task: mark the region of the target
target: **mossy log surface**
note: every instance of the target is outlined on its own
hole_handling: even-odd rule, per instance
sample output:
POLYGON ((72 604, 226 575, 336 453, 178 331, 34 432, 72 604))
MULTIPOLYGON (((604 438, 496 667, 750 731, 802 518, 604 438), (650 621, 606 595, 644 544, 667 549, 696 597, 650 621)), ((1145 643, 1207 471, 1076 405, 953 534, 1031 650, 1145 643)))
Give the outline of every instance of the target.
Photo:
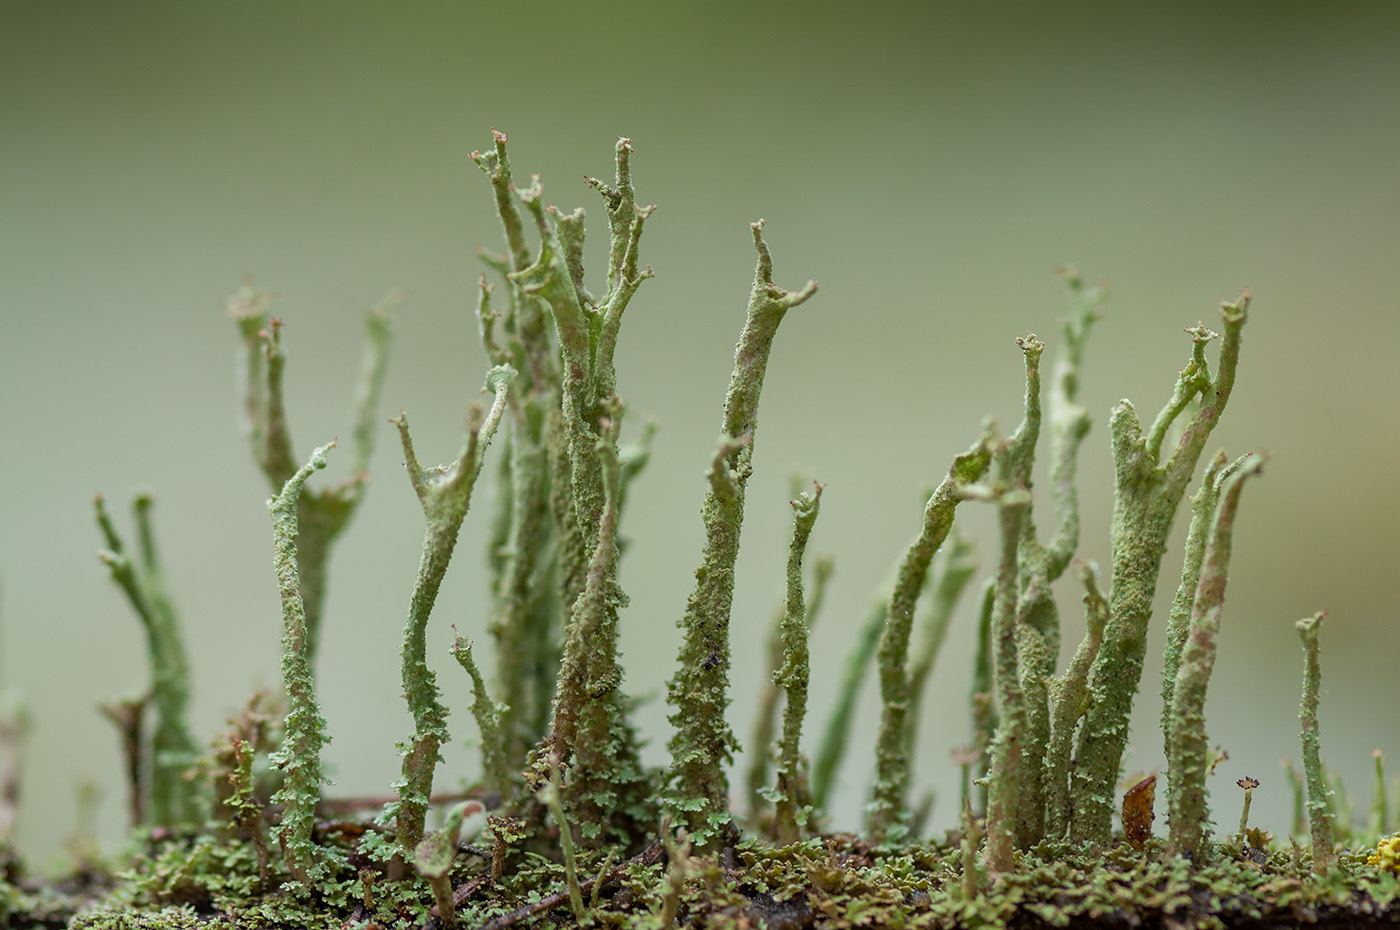
MULTIPOLYGON (((657 928, 669 904, 676 926, 742 928, 953 927, 1179 927, 1183 928, 1366 927, 1400 923, 1400 875, 1361 853, 1342 853, 1334 869, 1316 876, 1311 855, 1296 845, 1269 852, 1222 844, 1213 863, 1195 867, 1154 839, 1141 852, 1126 844, 1095 850, 1047 844, 1018 856, 1016 869, 988 878, 969 895, 955 832, 938 844, 877 848, 852 835, 825 835, 779 849, 752 839, 704 857, 656 840, 626 860, 606 849, 581 853, 579 863, 586 924, 572 915, 562 865, 539 857, 509 858, 499 880, 492 881, 492 851, 463 840, 451 878, 459 926, 477 928, 598 926, 628 928, 657 928)), ((30 884, 11 868, 4 883, 4 927, 85 928, 335 927, 432 928, 443 926, 427 882, 368 885, 344 842, 341 873, 309 897, 259 888, 256 858, 249 843, 166 836, 152 840, 120 877, 93 866, 48 885, 30 884)), ((346 825, 321 822, 328 838, 346 825)))

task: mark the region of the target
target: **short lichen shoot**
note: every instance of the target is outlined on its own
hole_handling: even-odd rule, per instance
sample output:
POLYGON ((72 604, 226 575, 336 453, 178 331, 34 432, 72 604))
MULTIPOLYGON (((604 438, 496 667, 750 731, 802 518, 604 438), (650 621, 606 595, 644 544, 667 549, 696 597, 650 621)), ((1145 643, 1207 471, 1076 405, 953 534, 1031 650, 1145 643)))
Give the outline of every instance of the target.
POLYGON ((704 463, 703 550, 693 592, 679 617, 683 643, 668 691, 673 731, 667 768, 644 767, 615 643, 627 597, 620 583, 628 487, 646 464, 653 425, 629 423, 613 366, 624 313, 652 272, 638 258, 650 207, 636 202, 629 139, 617 142, 615 182, 586 179, 602 195, 609 231, 607 279, 599 296, 584 285, 584 213, 547 207, 539 179, 515 185, 502 132, 472 158, 490 181, 506 251, 485 253, 478 308, 490 405, 472 404, 459 455, 445 466, 419 464, 404 414, 394 420, 426 525, 419 571, 409 596, 400 665, 413 731, 401 745, 403 775, 388 798, 326 798, 318 754, 328 738, 314 688, 317 646, 337 625, 322 613, 329 551, 365 492, 396 297, 371 311, 345 483, 318 490, 307 481, 343 453, 324 445, 303 462, 293 454, 281 386, 285 357, 268 296, 247 286, 229 303, 241 337, 244 422, 258 467, 267 475, 284 630, 283 689, 257 695, 202 757, 185 717, 191 689, 179 623, 156 557, 150 495, 136 498, 137 553, 130 554, 99 497, 102 558, 141 622, 149 649, 150 691, 103 708, 119 728, 129 780, 133 843, 113 866, 75 846, 76 879, 49 885, 26 879, 11 841, 26 716, 9 694, 0 710, 0 926, 112 927, 723 926, 824 927, 1167 922, 1179 926, 1397 916, 1400 842, 1379 753, 1373 811, 1365 829, 1352 825, 1322 766, 1318 723, 1320 614, 1297 624, 1304 646, 1299 820, 1287 845, 1249 823, 1249 800, 1261 781, 1247 776, 1239 832, 1213 841, 1206 783, 1220 759, 1209 750, 1204 709, 1222 623, 1233 532, 1246 480, 1261 473, 1263 455, 1210 457, 1191 503, 1184 567, 1168 619, 1162 711, 1166 835, 1152 838, 1154 778, 1137 782, 1122 807, 1126 841, 1111 826, 1165 542, 1234 386, 1250 295, 1220 305, 1220 333, 1192 326, 1190 357, 1169 398, 1147 427, 1126 399, 1112 411, 1108 431, 1115 469, 1111 580, 1101 592, 1096 566, 1074 559, 1080 535, 1076 465, 1091 417, 1077 399, 1087 340, 1104 295, 1066 271, 1074 305, 1059 341, 1018 338, 1025 368, 1024 412, 1009 437, 990 422, 935 488, 862 624, 814 768, 801 743, 809 686, 808 636, 833 563, 806 557, 823 485, 796 485, 784 602, 777 614, 743 821, 732 812, 729 765, 739 744, 726 721, 735 571, 769 353, 785 316, 817 294, 815 281, 791 291, 776 284, 762 220, 751 226, 758 261, 713 455, 704 463), (954 751, 964 773, 960 824, 939 842, 922 838, 930 801, 910 804, 920 699, 961 594, 979 569, 974 546, 954 525, 960 506, 994 506, 999 529, 981 598, 970 745, 954 751), (467 632, 494 645, 495 675, 479 670, 470 640, 430 615, 484 468, 496 472, 484 619, 467 632), (823 813, 850 734, 855 692, 874 663, 883 703, 866 835, 826 834, 823 813), (466 791, 443 791, 439 749, 453 736, 429 660, 451 656, 470 677, 483 772, 466 791), (1050 586, 1070 568, 1085 592, 1087 632, 1061 672, 1060 622, 1050 586), (1042 499, 1031 482, 1041 432, 1048 433, 1050 494, 1042 499), (1044 412, 1040 360, 1057 357, 1044 412), (915 609, 927 591, 933 604, 920 623, 915 609))

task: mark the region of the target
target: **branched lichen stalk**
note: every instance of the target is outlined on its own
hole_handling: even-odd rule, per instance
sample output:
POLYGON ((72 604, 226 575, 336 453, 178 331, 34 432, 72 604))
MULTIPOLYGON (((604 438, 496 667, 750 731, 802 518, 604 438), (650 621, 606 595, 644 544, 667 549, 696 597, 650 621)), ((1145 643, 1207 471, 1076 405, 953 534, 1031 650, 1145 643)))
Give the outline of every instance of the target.
POLYGON ((1097 565, 1077 560, 1072 566, 1076 576, 1085 589, 1085 634, 1064 674, 1050 682, 1051 736, 1045 763, 1045 836, 1056 840, 1064 838, 1070 822, 1069 776, 1075 729, 1093 701, 1087 683, 1089 672, 1098 652, 1109 613, 1109 606, 1097 583, 1097 565))
POLYGON ((505 706, 491 699, 484 680, 473 658, 471 641, 458 633, 454 627, 453 656, 471 678, 473 689, 473 703, 471 709, 478 725, 482 755, 484 786, 489 790, 504 792, 510 784, 511 772, 506 750, 506 739, 501 727, 505 706))
MULTIPOLYGON (((778 756, 775 814, 778 837, 783 844, 797 843, 801 838, 798 819, 799 806, 802 800, 800 737, 807 704, 809 676, 809 637, 802 581, 802 565, 807 543, 819 512, 822 484, 814 484, 813 494, 802 494, 791 502, 795 519, 787 566, 786 591, 786 607, 782 629, 784 661, 781 667, 773 676, 773 681, 783 689, 784 697, 783 727, 778 756)), ((766 747, 756 746, 754 751, 765 751, 766 747)))
POLYGON ((1191 516, 1184 548, 1181 579, 1170 609, 1167 624, 1163 667, 1161 727, 1165 740, 1169 742, 1171 703, 1182 654, 1190 629, 1191 615, 1212 523, 1225 477, 1228 459, 1222 449, 1207 466, 1196 494, 1191 499, 1191 516))
POLYGON ((1216 335, 1199 326, 1189 331, 1194 343, 1191 361, 1179 377, 1173 396, 1145 435, 1132 404, 1122 400, 1109 419, 1115 465, 1115 501, 1111 535, 1113 567, 1109 619, 1099 654, 1091 671, 1090 687, 1098 698, 1088 712, 1079 734, 1072 784, 1072 840, 1105 843, 1109 841, 1114 791, 1128 737, 1131 707, 1141 679, 1151 609, 1162 558, 1178 506, 1210 434, 1220 419, 1233 389, 1249 299, 1247 290, 1238 301, 1220 305, 1224 332, 1215 376, 1211 378, 1205 355, 1205 343, 1216 335), (1168 429, 1194 395, 1201 395, 1200 403, 1166 462, 1161 461, 1162 445, 1168 429))
POLYGON ((497 366, 488 373, 486 384, 496 397, 485 415, 478 405, 473 405, 461 452, 451 464, 426 468, 420 465, 413 449, 407 418, 402 414, 394 421, 399 429, 409 478, 427 519, 423 548, 405 627, 402 651, 402 675, 404 694, 415 723, 414 736, 404 749, 403 776, 397 784, 398 800, 392 809, 400 853, 407 862, 423 836, 423 824, 440 747, 448 736, 445 723, 447 709, 439 702, 435 676, 426 661, 426 626, 453 551, 489 443, 505 411, 509 387, 517 372, 508 366, 497 366))
POLYGON ((1259 473, 1264 457, 1255 455, 1241 460, 1222 483, 1192 607, 1189 632, 1176 677, 1168 718, 1166 754, 1170 778, 1168 800, 1170 840, 1175 851, 1199 861, 1208 835, 1209 812, 1205 779, 1211 764, 1204 711, 1207 688, 1214 665, 1232 548, 1233 531, 1244 479, 1259 473))
POLYGON ((950 530, 957 505, 967 487, 985 474, 991 455, 991 436, 985 433, 972 448, 957 457, 925 506, 921 531, 902 559, 887 611, 878 655, 881 696, 883 707, 876 747, 876 779, 869 808, 868 828, 874 842, 896 841, 904 835, 907 811, 904 807, 909 773, 907 742, 907 719, 909 696, 908 655, 914 608, 926 582, 930 562, 950 530))
POLYGON ((1322 875, 1336 863, 1332 822, 1329 810, 1329 792, 1325 780, 1320 751, 1320 732, 1317 714, 1321 684, 1320 655, 1320 630, 1325 610, 1295 623, 1301 638, 1305 657, 1302 695, 1299 716, 1301 726, 1300 739, 1306 791, 1308 820, 1312 843, 1314 871, 1322 875))
POLYGON ((150 747, 149 811, 152 824, 169 828, 197 820, 199 809, 198 787, 186 776, 199 755, 199 747, 188 727, 188 709, 190 701, 189 668, 177 617, 165 590, 150 517, 153 496, 142 492, 133 499, 140 564, 132 562, 108 514, 101 494, 94 499, 97 521, 108 548, 98 554, 127 597, 146 634, 148 663, 151 676, 151 699, 157 712, 150 747))
MULTIPOLYGON (((318 490, 305 489, 300 498, 298 557, 311 655, 317 654, 330 546, 347 524, 364 496, 377 423, 377 410, 393 335, 393 313, 404 297, 397 289, 366 313, 365 345, 352 402, 350 477, 338 485, 318 490)), ((238 384, 243 403, 243 425, 254 457, 275 495, 296 470, 282 387, 286 355, 281 339, 282 320, 268 315, 274 294, 256 290, 248 280, 227 302, 227 310, 239 328, 241 339, 238 384)))
POLYGON ((271 802, 283 808, 283 817, 275 832, 287 868, 304 887, 321 876, 324 867, 322 850, 313 842, 312 832, 323 779, 320 758, 321 748, 328 739, 317 702, 310 653, 308 629, 300 587, 297 556, 298 500, 304 485, 313 472, 326 466, 326 452, 334 446, 333 442, 314 451, 309 461, 288 478, 280 493, 268 501, 274 529, 274 563, 283 613, 282 674, 290 710, 285 718, 283 744, 272 757, 273 764, 282 772, 285 780, 271 802))
POLYGON ((797 291, 787 291, 772 282, 772 258, 762 237, 762 220, 751 225, 758 259, 745 322, 735 353, 735 363, 725 403, 719 446, 708 473, 708 484, 702 512, 706 535, 701 564, 696 573, 696 584, 681 622, 684 639, 678 659, 679 669, 667 687, 675 733, 669 743, 676 794, 671 803, 678 822, 684 825, 699 850, 713 847, 730 821, 726 767, 737 744, 726 718, 730 659, 729 622, 747 482, 752 471, 753 444, 761 390, 774 337, 785 314, 814 295, 818 285, 813 281, 797 291))

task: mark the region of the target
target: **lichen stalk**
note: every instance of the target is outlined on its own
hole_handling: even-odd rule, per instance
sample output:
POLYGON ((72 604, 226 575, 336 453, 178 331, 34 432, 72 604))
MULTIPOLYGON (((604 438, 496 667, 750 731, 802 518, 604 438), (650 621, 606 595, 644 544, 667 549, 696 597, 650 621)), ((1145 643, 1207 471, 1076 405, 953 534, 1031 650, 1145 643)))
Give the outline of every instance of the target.
MULTIPOLYGON (((782 632, 784 660, 781 667, 773 676, 773 682, 782 688, 784 696, 783 725, 778 754, 775 816, 778 838, 784 845, 798 842, 801 838, 798 818, 799 808, 804 800, 801 779, 803 764, 800 749, 800 735, 806 711, 810 673, 809 634, 802 580, 802 564, 808 540, 818 515, 823 485, 815 483, 813 493, 802 494, 790 502, 794 512, 794 526, 787 564, 785 611, 782 632)), ((756 746, 754 751, 765 751, 766 747, 756 746)))
POLYGON ((985 858, 989 872, 1000 873, 1013 869, 1019 800, 1024 773, 1022 762, 1028 727, 1026 702, 1021 680, 1017 628, 1018 556, 1025 516, 1030 504, 1030 493, 1018 485, 994 488, 998 511, 1001 539, 993 614, 994 658, 994 679, 999 716, 996 733, 991 745, 986 823, 987 844, 985 858))
POLYGON ((567 638, 556 695, 553 727, 547 743, 552 758, 562 765, 571 755, 575 760, 564 792, 584 840, 595 845, 613 838, 629 839, 637 833, 651 791, 640 763, 638 749, 640 741, 627 718, 628 699, 622 688, 623 673, 617 658, 617 612, 627 601, 616 582, 617 570, 621 465, 615 450, 622 406, 614 398, 596 446, 604 480, 605 505, 586 581, 567 626, 567 638))
POLYGON ((899 573, 897 562, 875 590, 857 633, 857 639, 846 657, 836 692, 835 703, 827 721, 812 768, 811 781, 813 804, 818 809, 826 809, 836 782, 836 777, 848 746, 858 697, 867 671, 877 651, 884 628, 889 599, 899 573))
POLYGON ((976 548, 972 539, 958 532, 955 527, 951 542, 945 546, 945 554, 934 567, 935 579, 932 586, 931 603, 922 624, 922 637, 909 665, 909 704, 906 729, 909 755, 913 758, 917 740, 925 690, 947 634, 953 614, 964 590, 980 566, 976 548))
POLYGON ((1320 730, 1317 715, 1321 685, 1320 654, 1320 630, 1326 611, 1320 611, 1311 617, 1300 620, 1295 625, 1301 639, 1305 657, 1302 694, 1299 716, 1301 726, 1300 738, 1306 795, 1306 806, 1311 837, 1314 871, 1322 875, 1336 863, 1332 822, 1328 805, 1329 794, 1322 764, 1320 746, 1320 730))
POLYGON ((448 736, 445 721, 447 710, 439 700, 435 677, 426 660, 426 626, 456 543, 488 445, 505 411, 509 388, 516 374, 513 368, 498 365, 489 372, 485 384, 496 396, 488 413, 473 405, 460 454, 450 465, 424 468, 414 453, 406 414, 394 420, 399 430, 409 478, 427 522, 420 563, 409 607, 401 653, 403 690, 416 729, 405 749, 401 780, 395 784, 399 798, 389 811, 395 822, 400 853, 407 862, 423 836, 423 824, 440 747, 448 736))
POLYGON ((198 757, 199 747, 189 728, 188 711, 190 700, 189 666, 176 612, 165 590, 150 514, 154 499, 148 492, 135 495, 132 506, 136 522, 139 564, 132 562, 99 494, 94 500, 97 522, 108 548, 97 554, 128 599, 145 632, 151 696, 157 714, 151 736, 149 768, 149 814, 153 825, 171 828, 198 821, 200 800, 195 785, 185 776, 198 757))
POLYGON ((1215 661, 1239 500, 1245 479, 1259 473, 1265 457, 1253 454, 1241 460, 1222 483, 1192 607, 1189 634, 1183 650, 1169 711, 1166 754, 1169 773, 1168 810, 1170 841, 1173 849, 1197 862, 1206 852, 1210 818, 1205 781, 1211 762, 1205 722, 1205 697, 1215 661))
POLYGON ((702 515, 706 533, 702 561, 681 625, 684 639, 678 658, 679 669, 668 685, 669 718, 676 730, 669 743, 676 794, 669 801, 676 820, 686 828, 699 850, 714 846, 730 822, 726 766, 738 744, 724 716, 727 709, 730 650, 728 630, 746 487, 751 471, 759 400, 773 340, 786 313, 814 295, 818 286, 813 280, 798 291, 790 291, 773 284, 771 256, 762 235, 762 220, 751 225, 758 259, 745 322, 736 348, 735 363, 726 398, 719 444, 710 468, 702 515))
MULTIPOLYGON (((1076 453, 1088 422, 1061 419, 1055 438, 1056 471, 1060 481, 1054 496, 1061 501, 1056 547, 1061 551, 1053 557, 1039 539, 1029 503, 1022 514, 1018 559, 1015 629, 1021 698, 1025 711, 1024 730, 1020 739, 1021 772, 1016 819, 1016 846, 1029 849, 1044 836, 1044 759, 1050 739, 1049 685, 1059 652, 1059 617, 1051 586, 1065 567, 1078 539, 1078 516, 1072 487, 1076 453)), ((1016 339, 1024 355, 1025 373, 1024 416, 1005 449, 1004 481, 1029 493, 1042 422, 1040 362, 1046 346, 1032 334, 1016 339)), ((1071 373, 1060 372, 1064 379, 1077 383, 1078 359, 1071 373)))
MULTIPOLYGON (((762 681, 756 705, 750 739, 749 766, 747 774, 748 810, 751 823, 757 827, 769 805, 764 796, 768 791, 772 750, 776 745, 777 719, 783 691, 773 678, 784 665, 784 645, 783 630, 787 612, 786 591, 774 610, 767 645, 767 666, 769 673, 762 681)), ((815 560, 811 574, 811 593, 806 602, 804 621, 809 634, 824 602, 826 588, 834 568, 834 562, 830 555, 822 555, 815 560)), ((794 496, 801 494, 803 479, 795 473, 791 480, 794 496)), ((805 789, 811 794, 810 783, 805 789)))
POLYGON ((1077 578, 1085 589, 1085 634, 1064 673, 1050 683, 1051 737, 1045 760, 1045 834, 1047 838, 1060 839, 1064 837, 1070 822, 1069 774, 1076 726, 1093 701, 1087 683, 1090 669, 1101 644, 1103 631, 1109 615, 1108 601, 1098 586, 1096 564, 1077 560, 1072 566, 1077 578))
MULTIPOLYGON (((1163 667, 1161 727, 1165 741, 1169 741, 1171 703, 1182 655, 1190 629, 1192 611, 1211 528, 1227 469, 1228 459, 1222 449, 1208 464, 1197 492, 1191 499, 1191 516, 1184 548, 1181 578, 1170 608, 1167 624, 1163 667)), ((1243 460, 1237 460, 1233 468, 1243 460)))
POLYGON ((972 742, 968 748, 972 770, 976 772, 978 787, 975 809, 980 815, 985 814, 986 804, 985 780, 990 762, 990 747, 999 723, 994 688, 994 627, 993 623, 996 591, 996 578, 987 578, 984 583, 978 603, 976 642, 969 693, 969 706, 972 742))
MULTIPOLYGON (((392 342, 394 311, 404 298, 403 291, 395 290, 366 312, 364 349, 352 401, 350 476, 342 483, 323 489, 304 489, 300 498, 298 557, 312 660, 318 651, 330 548, 361 503, 369 480, 368 469, 374 446, 379 401, 392 342)), ((276 495, 297 468, 282 388, 287 355, 281 339, 282 320, 268 314, 274 294, 257 290, 246 280, 240 290, 227 301, 227 311, 238 326, 241 337, 238 388, 243 401, 243 425, 253 456, 276 495)))
POLYGON ((505 792, 511 783, 511 769, 507 753, 506 738, 501 725, 506 709, 505 705, 492 700, 472 654, 472 642, 457 632, 454 625, 453 657, 472 679, 473 701, 471 710, 479 728, 484 788, 490 791, 505 792))
POLYGON ((905 805, 909 775, 909 757, 907 749, 907 720, 909 696, 908 656, 914 608, 925 585, 931 560, 948 535, 957 506, 967 487, 984 476, 991 457, 991 436, 985 432, 974 446, 955 458, 948 472, 925 505, 921 531, 904 555, 886 612, 885 622, 878 653, 882 714, 876 745, 876 778, 868 811, 867 829, 875 843, 896 842, 906 833, 908 812, 905 805))
POLYGON ((311 837, 323 779, 320 758, 321 747, 329 740, 316 698, 309 642, 309 633, 300 586, 297 554, 298 500, 307 479, 316 471, 326 466, 326 452, 336 444, 332 442, 315 450, 308 462, 290 476, 279 494, 270 499, 268 505, 274 528, 274 564, 283 614, 282 675, 289 708, 285 719, 283 743, 270 760, 283 774, 285 780, 271 802, 283 807, 283 816, 275 832, 288 871, 306 889, 325 872, 324 854, 311 837))
POLYGON ((543 736, 548 725, 559 658, 557 647, 560 607, 555 595, 560 583, 557 572, 560 549, 571 552, 575 564, 582 551, 567 480, 552 490, 552 472, 568 470, 566 443, 557 436, 563 425, 558 411, 560 376, 543 299, 527 294, 518 274, 534 264, 513 182, 505 134, 493 129, 494 150, 470 154, 490 182, 506 246, 504 256, 481 255, 506 283, 507 307, 503 316, 490 309, 489 290, 483 279, 479 309, 483 342, 494 365, 514 358, 521 371, 510 402, 509 456, 503 459, 504 485, 498 561, 493 565, 496 588, 489 627, 496 642, 497 681, 506 711, 502 722, 512 766, 523 766, 528 747, 543 736))
POLYGON ((1150 614, 1162 557, 1179 503, 1212 430, 1219 422, 1233 389, 1250 296, 1246 290, 1237 301, 1220 305, 1224 331, 1215 377, 1211 377, 1204 354, 1206 342, 1216 335, 1199 326, 1188 331, 1193 339, 1192 359, 1180 376, 1172 396, 1145 435, 1132 404, 1125 400, 1116 407, 1109 421, 1115 466, 1115 500, 1111 536, 1113 568, 1109 620, 1091 675, 1090 688, 1102 698, 1091 705, 1079 734, 1072 783, 1072 840, 1105 843, 1109 841, 1114 791, 1128 737, 1128 718, 1141 678, 1150 614), (1163 443, 1168 430, 1196 394, 1202 399, 1165 463, 1161 461, 1163 443))

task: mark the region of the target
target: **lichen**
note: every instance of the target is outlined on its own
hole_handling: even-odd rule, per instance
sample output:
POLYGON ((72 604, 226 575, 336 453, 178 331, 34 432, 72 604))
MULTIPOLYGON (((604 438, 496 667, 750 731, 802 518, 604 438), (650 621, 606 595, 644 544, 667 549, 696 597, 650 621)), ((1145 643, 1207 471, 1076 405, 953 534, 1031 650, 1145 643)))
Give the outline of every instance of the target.
POLYGON ((616 181, 585 180, 602 197, 610 230, 605 290, 586 286, 583 213, 546 206, 539 177, 517 188, 502 133, 473 158, 487 176, 506 250, 481 256, 498 282, 481 281, 476 305, 492 403, 471 408, 460 454, 446 466, 420 465, 403 414, 396 419, 408 474, 427 524, 400 652, 404 694, 414 724, 393 798, 326 798, 319 753, 329 735, 315 693, 314 661, 320 626, 328 551, 362 496, 390 330, 389 303, 373 311, 355 409, 351 479, 324 492, 305 487, 330 446, 296 466, 281 392, 286 353, 266 295, 247 286, 230 304, 241 335, 245 428, 273 491, 274 560, 283 616, 283 695, 256 694, 201 759, 185 718, 191 690, 188 666, 155 554, 148 496, 137 497, 138 561, 129 556, 99 498, 105 561, 144 625, 152 692, 104 707, 121 732, 137 830, 113 869, 84 832, 73 844, 74 875, 50 885, 29 880, 8 838, 18 795, 19 712, 4 707, 0 867, 0 925, 87 928, 303 927, 382 928, 589 926, 658 930, 679 926, 797 928, 1142 925, 1210 928, 1304 922, 1341 926, 1400 914, 1400 851, 1380 753, 1366 826, 1350 822, 1359 805, 1321 765, 1319 616, 1299 623, 1305 653, 1298 814, 1286 844, 1248 820, 1257 780, 1246 776, 1239 832, 1216 844, 1209 835, 1205 780, 1227 756, 1206 742, 1204 699, 1214 666, 1240 490, 1261 459, 1212 460, 1193 499, 1184 566, 1168 624, 1161 723, 1168 760, 1168 838, 1153 838, 1155 774, 1136 779, 1123 797, 1123 834, 1110 832, 1130 708, 1139 685, 1152 597, 1174 516, 1233 388, 1249 296, 1222 306, 1223 334, 1214 376, 1204 353, 1217 334, 1193 326, 1191 358, 1163 409, 1145 431, 1125 400, 1109 420, 1114 464, 1113 577, 1103 592, 1094 565, 1074 559, 1081 533, 1076 476, 1090 417, 1077 398, 1086 342, 1105 293, 1065 270, 1072 296, 1042 425, 1040 339, 1021 338, 1026 389, 1020 426, 1004 440, 991 422, 926 500, 920 526, 861 621, 811 770, 801 746, 813 679, 808 640, 831 562, 803 568, 823 486, 797 498, 768 691, 760 701, 747 837, 730 809, 728 764, 738 744, 727 723, 735 569, 754 455, 759 400, 780 321, 817 290, 778 287, 761 220, 750 230, 759 257, 701 507, 705 542, 669 688, 670 767, 646 768, 618 653, 627 490, 649 459, 654 423, 642 423, 626 446, 615 360, 623 315, 651 271, 639 262, 640 237, 653 208, 636 203, 630 139, 615 145, 616 181), (470 678, 482 771, 465 789, 433 793, 441 747, 453 736, 430 662, 431 612, 496 433, 498 487, 487 535, 486 631, 496 645, 496 680, 488 685, 467 636, 456 634, 450 652, 470 678), (960 823, 939 841, 923 837, 929 797, 910 805, 918 721, 951 715, 921 713, 919 701, 977 565, 971 534, 954 519, 969 499, 994 505, 999 534, 977 611, 969 745, 954 752, 964 775, 960 823), (825 817, 853 731, 861 680, 876 664, 882 701, 866 835, 831 833, 825 817), (1059 614, 1051 586, 1069 570, 1084 590, 1087 632, 1058 676, 1059 614), (1034 461, 1046 432, 1052 530, 1036 531, 1034 461), (911 648, 919 599, 932 590, 918 648, 911 648))

